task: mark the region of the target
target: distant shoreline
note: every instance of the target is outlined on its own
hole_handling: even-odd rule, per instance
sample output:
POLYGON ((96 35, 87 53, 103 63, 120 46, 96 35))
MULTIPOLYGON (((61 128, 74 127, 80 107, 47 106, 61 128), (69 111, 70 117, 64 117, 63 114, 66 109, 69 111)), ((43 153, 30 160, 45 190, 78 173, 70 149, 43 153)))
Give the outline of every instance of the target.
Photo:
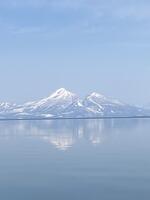
POLYGON ((30 118, 24 119, 16 118, 0 119, 0 121, 46 121, 61 120, 87 120, 91 119, 89 120, 102 119, 150 119, 150 116, 130 116, 124 117, 126 116, 119 117, 120 116, 116 117, 70 117, 64 118, 66 117, 60 118, 61 117, 51 118, 30 118))

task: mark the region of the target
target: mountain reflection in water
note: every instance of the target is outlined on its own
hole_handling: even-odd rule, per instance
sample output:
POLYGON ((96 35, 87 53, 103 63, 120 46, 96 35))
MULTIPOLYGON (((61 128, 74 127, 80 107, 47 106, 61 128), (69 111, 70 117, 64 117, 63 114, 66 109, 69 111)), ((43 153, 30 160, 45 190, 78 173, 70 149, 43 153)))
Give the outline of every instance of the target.
POLYGON ((140 129, 140 119, 132 119, 128 120, 128 119, 124 120, 118 119, 99 120, 93 119, 95 120, 61 120, 39 121, 6 121, 0 122, 0 138, 21 137, 19 136, 33 137, 37 137, 43 141, 55 146, 57 149, 65 151, 72 147, 80 141, 85 140, 91 145, 100 145, 106 142, 111 139, 112 135, 115 137, 115 135, 120 134, 120 128, 121 130, 121 134, 125 134, 128 130, 135 129, 140 129))

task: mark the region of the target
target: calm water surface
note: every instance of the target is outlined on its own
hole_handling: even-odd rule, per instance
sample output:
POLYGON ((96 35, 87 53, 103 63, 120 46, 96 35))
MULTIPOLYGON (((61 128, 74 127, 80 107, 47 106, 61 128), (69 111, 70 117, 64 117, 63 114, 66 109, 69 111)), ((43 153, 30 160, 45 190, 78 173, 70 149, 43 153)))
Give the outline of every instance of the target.
POLYGON ((114 120, 79 120, 33 121, 10 121, 0 122, 0 200, 142 200, 150 200, 150 119, 116 119, 114 120))

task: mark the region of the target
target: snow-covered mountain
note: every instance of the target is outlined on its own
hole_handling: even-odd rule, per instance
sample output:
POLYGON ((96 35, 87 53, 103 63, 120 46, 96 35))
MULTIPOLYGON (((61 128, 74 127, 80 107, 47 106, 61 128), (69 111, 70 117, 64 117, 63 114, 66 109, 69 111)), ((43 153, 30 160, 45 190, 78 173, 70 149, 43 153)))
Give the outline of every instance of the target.
POLYGON ((63 88, 61 88, 52 94, 48 97, 45 98, 38 101, 30 102, 23 105, 17 108, 16 112, 19 110, 22 115, 31 115, 38 117, 42 116, 43 117, 52 117, 57 115, 61 117, 64 110, 74 103, 76 102, 76 104, 79 100, 76 94, 72 93, 68 91, 63 88))
POLYGON ((83 104, 86 107, 98 117, 101 116, 108 117, 112 116, 113 117, 118 117, 125 116, 123 117, 130 116, 137 116, 144 115, 144 109, 143 109, 139 107, 129 105, 119 101, 119 100, 108 98, 103 95, 99 94, 95 92, 91 94, 84 99, 83 104))
POLYGON ((81 100, 75 93, 70 92, 63 88, 61 88, 49 96, 45 98, 38 101, 29 102, 22 105, 11 104, 7 103, 0 103, 0 119, 25 119, 40 118, 38 119, 45 118, 79 118, 102 117, 121 117, 142 116, 148 116, 150 113, 150 111, 142 108, 123 103, 117 100, 105 97, 104 95, 99 94, 95 92, 89 95, 85 99, 81 100))

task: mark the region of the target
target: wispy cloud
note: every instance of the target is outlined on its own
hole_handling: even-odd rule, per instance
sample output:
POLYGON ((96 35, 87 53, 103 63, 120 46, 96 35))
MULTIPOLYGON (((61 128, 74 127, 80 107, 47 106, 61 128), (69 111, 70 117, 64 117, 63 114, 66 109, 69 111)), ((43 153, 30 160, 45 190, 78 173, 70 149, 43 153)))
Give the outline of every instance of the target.
POLYGON ((57 12, 57 8, 59 11, 64 9, 70 11, 70 9, 82 10, 85 13, 90 15, 94 15, 98 17, 102 17, 102 14, 107 17, 119 17, 123 19, 127 18, 142 19, 150 18, 150 11, 149 13, 150 7, 150 2, 146 0, 141 1, 137 0, 138 1, 132 0, 81 0, 3 0, 1 1, 0 2, 0 7, 3 7, 8 8, 6 7, 18 8, 22 7, 23 8, 29 7, 36 8, 42 8, 40 7, 50 8, 56 10, 57 12))
MULTIPOLYGON (((41 20, 44 15, 45 9, 47 13, 47 19, 43 18, 44 25, 38 22, 31 19, 33 25, 28 25, 28 23, 16 25, 17 24, 10 24, 9 30, 14 34, 40 34, 55 35, 68 33, 73 32, 92 33, 90 34, 101 33, 105 28, 105 31, 117 31, 118 26, 124 24, 128 26, 132 24, 139 27, 138 23, 142 23, 141 27, 145 23, 149 23, 150 17, 150 2, 144 0, 142 1, 128 0, 76 0, 31 0, 4 0, 0 2, 0 8, 4 7, 6 8, 15 8, 20 12, 22 8, 24 12, 27 8, 35 9, 33 10, 45 8, 41 10, 41 20), (50 18, 54 17, 52 15, 55 13, 54 19, 53 20, 58 28, 52 26, 49 22, 48 15, 53 13, 50 18), (65 22, 63 26, 61 26, 61 17, 64 23, 65 22), (62 16, 57 16, 60 12, 62 16), (75 19, 72 18, 73 15, 75 19), (125 23, 128 22, 128 24, 125 23)), ((146 28, 142 31, 147 31, 147 26, 146 28)), ((131 25, 128 30, 132 28, 131 25)))
POLYGON ((13 7, 17 8, 18 7, 32 7, 36 8, 41 7, 48 7, 61 8, 59 7, 64 8, 73 8, 77 7, 76 8, 81 5, 81 3, 85 0, 78 0, 74 1, 68 0, 4 0, 6 1, 1 1, 0 4, 1 7, 10 7, 14 8, 13 7))
POLYGON ((47 30, 43 27, 10 27, 9 29, 11 33, 16 35, 27 34, 38 34, 45 33, 47 30))
POLYGON ((138 5, 134 4, 136 5, 125 6, 123 7, 119 7, 115 12, 115 14, 116 16, 121 18, 122 19, 130 19, 140 21, 149 20, 150 18, 150 4, 142 5, 138 4, 140 5, 136 4, 138 5))

